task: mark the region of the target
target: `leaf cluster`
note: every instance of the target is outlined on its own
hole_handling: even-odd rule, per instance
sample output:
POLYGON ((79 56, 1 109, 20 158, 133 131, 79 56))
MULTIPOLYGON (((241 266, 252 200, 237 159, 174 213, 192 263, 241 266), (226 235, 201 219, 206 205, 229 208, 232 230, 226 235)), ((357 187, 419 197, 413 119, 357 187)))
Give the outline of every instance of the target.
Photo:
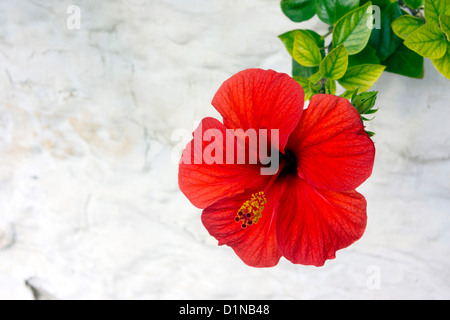
MULTIPOLYGON (((329 32, 323 36, 313 30, 298 29, 287 32, 279 36, 292 58, 292 74, 294 79, 301 84, 305 92, 305 100, 310 100, 313 95, 321 93, 336 95, 338 84, 346 90, 340 96, 348 99, 360 114, 363 121, 369 121, 368 116, 379 110, 374 108, 378 92, 367 92, 379 79, 384 71, 419 79, 424 77, 424 58, 431 59, 436 68, 450 80, 450 0, 291 0, 281 0, 281 7, 286 16, 295 22, 303 22, 317 15, 320 20, 329 25, 329 32)), ((366 132, 372 136, 373 132, 366 132)))
POLYGON ((431 59, 434 65, 446 78, 450 80, 450 0, 404 0, 403 7, 409 13, 402 16, 393 21, 392 26, 393 32, 400 38, 405 41, 402 44, 419 56, 431 59))
POLYGON ((337 82, 350 93, 356 90, 362 92, 370 89, 385 71, 419 79, 424 76, 424 58, 430 58, 438 70, 449 79, 450 69, 450 0, 444 0, 309 0, 281 0, 281 7, 286 16, 296 22, 306 21, 317 15, 320 20, 329 25, 329 33, 321 36, 313 30, 295 29, 279 36, 285 45, 293 60, 292 72, 295 79, 305 88, 307 101, 316 93, 325 93, 336 94, 337 82))
POLYGON ((287 32, 279 36, 293 60, 293 76, 303 87, 305 91, 305 100, 309 100, 312 96, 319 93, 336 94, 338 82, 348 92, 368 90, 379 78, 386 67, 381 64, 376 52, 369 44, 372 32, 373 13, 371 1, 360 6, 360 0, 348 0, 344 1, 326 0, 305 1, 282 0, 281 5, 286 15, 294 21, 300 22, 311 18, 317 14, 321 20, 330 25, 330 32, 326 35, 320 35, 313 30, 306 30, 298 29, 287 32))

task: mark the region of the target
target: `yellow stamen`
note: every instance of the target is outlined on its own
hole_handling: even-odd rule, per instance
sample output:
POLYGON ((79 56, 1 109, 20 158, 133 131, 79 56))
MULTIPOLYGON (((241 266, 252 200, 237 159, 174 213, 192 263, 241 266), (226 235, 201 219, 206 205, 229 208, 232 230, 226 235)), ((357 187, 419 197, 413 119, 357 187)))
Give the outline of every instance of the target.
POLYGON ((237 213, 237 218, 236 216, 235 221, 242 224, 242 228, 244 229, 254 224, 258 223, 259 219, 262 217, 262 213, 267 200, 263 191, 261 191, 256 193, 252 194, 250 200, 247 200, 240 208, 237 213))

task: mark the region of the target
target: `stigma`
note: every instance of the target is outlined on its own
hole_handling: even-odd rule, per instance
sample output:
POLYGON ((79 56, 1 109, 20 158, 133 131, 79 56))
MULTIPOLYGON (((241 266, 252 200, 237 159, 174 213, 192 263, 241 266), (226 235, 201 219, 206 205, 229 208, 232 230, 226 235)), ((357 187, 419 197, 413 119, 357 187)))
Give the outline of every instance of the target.
POLYGON ((264 207, 267 202, 267 200, 263 191, 261 191, 251 195, 251 198, 244 203, 240 208, 237 213, 235 220, 237 223, 241 223, 241 227, 244 229, 257 223, 261 217, 264 207))

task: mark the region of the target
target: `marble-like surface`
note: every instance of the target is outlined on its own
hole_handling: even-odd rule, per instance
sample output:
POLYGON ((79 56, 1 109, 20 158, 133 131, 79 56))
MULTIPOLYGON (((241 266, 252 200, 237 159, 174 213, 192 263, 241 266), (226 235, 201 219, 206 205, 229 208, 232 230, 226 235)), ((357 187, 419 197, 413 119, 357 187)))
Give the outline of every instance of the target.
MULTIPOLYGON (((222 82, 236 72, 251 67, 269 68, 290 73, 290 59, 276 35, 300 26, 283 17, 276 0, 125 0, 103 1, 17 0, 0 3, 0 299, 312 299, 450 299, 450 128, 450 83, 427 61, 425 79, 415 80, 386 73, 374 89, 380 90, 379 105, 380 109, 370 127, 376 134, 377 157, 374 175, 359 189, 369 201, 369 222, 365 237, 321 268, 292 265, 283 259, 277 267, 270 269, 255 269, 245 266, 228 247, 218 247, 201 224, 200 214, 179 191, 177 185, 177 155, 180 150, 180 134, 189 133, 202 117, 218 115, 209 103, 222 82), (80 29, 69 29, 67 8, 73 3, 80 8, 80 29)), ((323 28, 321 23, 314 19, 300 27, 323 28)))

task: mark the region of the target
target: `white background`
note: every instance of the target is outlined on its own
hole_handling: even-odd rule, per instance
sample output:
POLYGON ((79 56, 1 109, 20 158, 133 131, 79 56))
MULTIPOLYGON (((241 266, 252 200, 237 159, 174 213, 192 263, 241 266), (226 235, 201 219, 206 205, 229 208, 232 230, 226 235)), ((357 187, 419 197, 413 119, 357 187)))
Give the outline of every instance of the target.
POLYGON ((176 156, 180 142, 173 133, 191 132, 196 122, 207 116, 219 116, 209 103, 221 83, 236 72, 253 66, 290 73, 290 59, 277 35, 296 28, 311 28, 326 34, 326 27, 316 19, 299 25, 289 21, 282 13, 277 0, 156 0, 100 1, 19 0, 0 2, 0 299, 33 299, 31 287, 40 298, 68 299, 450 299, 450 84, 427 60, 425 79, 417 80, 385 73, 374 89, 380 91, 378 105, 380 109, 369 128, 376 133, 377 158, 373 175, 359 190, 368 200, 368 226, 364 238, 349 248, 338 252, 337 257, 321 268, 293 265, 282 258, 277 268, 255 269, 243 264, 229 247, 218 247, 201 224, 200 214, 178 190, 176 156), (81 29, 67 29, 67 9, 73 3, 81 8, 81 29))

